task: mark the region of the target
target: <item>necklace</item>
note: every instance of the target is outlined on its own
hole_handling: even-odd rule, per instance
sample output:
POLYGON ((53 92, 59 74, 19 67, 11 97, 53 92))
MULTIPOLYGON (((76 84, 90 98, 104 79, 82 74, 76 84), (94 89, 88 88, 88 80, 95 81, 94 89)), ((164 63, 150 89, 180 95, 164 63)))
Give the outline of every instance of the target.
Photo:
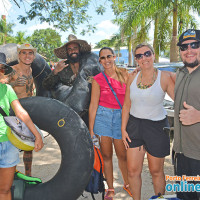
POLYGON ((152 86, 154 83, 156 79, 157 72, 157 68, 154 68, 153 76, 152 80, 150 84, 143 84, 142 81, 142 70, 141 72, 140 81, 137 85, 138 88, 142 89, 146 89, 152 86))

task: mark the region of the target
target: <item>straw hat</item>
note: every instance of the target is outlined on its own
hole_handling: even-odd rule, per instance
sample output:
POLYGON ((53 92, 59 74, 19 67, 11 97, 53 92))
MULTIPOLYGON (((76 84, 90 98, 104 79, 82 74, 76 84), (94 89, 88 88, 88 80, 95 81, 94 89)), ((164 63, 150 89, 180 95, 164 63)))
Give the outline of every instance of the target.
POLYGON ((23 44, 17 47, 17 53, 19 54, 21 50, 28 49, 28 50, 32 50, 34 52, 34 56, 36 54, 36 50, 38 50, 31 45, 32 44, 26 43, 24 44, 23 44))
POLYGON ((7 75, 10 74, 13 70, 11 66, 10 68, 10 66, 6 64, 6 55, 4 53, 0 52, 0 64, 3 64, 5 68, 5 73, 3 74, 7 75))
POLYGON ((79 44, 80 48, 80 53, 83 54, 91 52, 91 46, 86 42, 88 41, 77 39, 77 37, 71 34, 68 37, 68 42, 64 45, 61 47, 54 49, 54 52, 57 57, 62 59, 66 59, 67 57, 67 48, 66 50, 67 45, 72 44, 70 43, 75 43, 79 44))

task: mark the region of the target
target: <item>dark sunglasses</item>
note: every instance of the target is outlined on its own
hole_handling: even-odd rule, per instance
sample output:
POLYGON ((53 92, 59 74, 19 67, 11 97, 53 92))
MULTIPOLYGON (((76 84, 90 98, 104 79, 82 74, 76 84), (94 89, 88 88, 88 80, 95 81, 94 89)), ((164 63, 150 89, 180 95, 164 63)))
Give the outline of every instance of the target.
POLYGON ((7 69, 5 66, 1 68, 0 67, 0 72, 3 73, 5 73, 7 69))
POLYGON ((186 51, 186 49, 187 51, 189 44, 192 49, 198 49, 200 46, 200 42, 193 42, 191 43, 183 44, 179 46, 181 51, 186 51))
POLYGON ((113 57, 113 55, 107 55, 106 57, 102 56, 101 58, 100 56, 100 60, 105 60, 106 58, 109 59, 113 57))
POLYGON ((145 57, 149 57, 153 54, 152 53, 149 49, 149 51, 144 52, 144 54, 135 54, 135 58, 138 60, 142 59, 144 55, 145 57))

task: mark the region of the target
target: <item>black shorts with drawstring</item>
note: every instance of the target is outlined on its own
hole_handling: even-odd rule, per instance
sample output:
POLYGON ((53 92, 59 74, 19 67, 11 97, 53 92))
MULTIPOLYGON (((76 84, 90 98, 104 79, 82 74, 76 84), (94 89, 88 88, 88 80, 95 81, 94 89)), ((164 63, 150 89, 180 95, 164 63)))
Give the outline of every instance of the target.
POLYGON ((134 117, 130 114, 129 119, 127 125, 126 130, 132 142, 128 142, 130 148, 132 148, 139 147, 143 145, 146 151, 151 155, 155 157, 162 158, 169 155, 170 153, 170 141, 169 134, 164 131, 164 127, 169 127, 169 124, 167 118, 158 121, 154 121, 146 119, 142 119, 134 117))

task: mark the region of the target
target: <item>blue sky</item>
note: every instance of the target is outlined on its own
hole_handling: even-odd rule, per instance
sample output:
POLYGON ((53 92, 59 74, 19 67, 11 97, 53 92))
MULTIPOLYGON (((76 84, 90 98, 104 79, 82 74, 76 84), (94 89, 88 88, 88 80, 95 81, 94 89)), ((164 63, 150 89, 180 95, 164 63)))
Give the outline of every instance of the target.
MULTIPOLYGON (((114 15, 111 10, 109 2, 107 0, 106 11, 103 15, 97 15, 95 11, 95 7, 94 4, 91 5, 89 11, 89 15, 92 16, 91 24, 96 24, 97 29, 94 34, 87 35, 83 36, 78 33, 78 30, 76 35, 79 39, 83 39, 88 41, 89 43, 93 45, 98 42, 104 39, 108 39, 114 34, 118 32, 119 28, 119 27, 111 22, 112 19, 114 19, 114 15)), ((25 8, 28 7, 28 3, 25 3, 26 7, 24 7, 24 5, 20 3, 21 8, 19 8, 13 3, 8 3, 11 1, 7 0, 0 0, 0 14, 7 14, 7 22, 11 22, 16 24, 13 29, 14 33, 14 34, 19 31, 26 31, 27 36, 32 34, 36 29, 53 28, 53 26, 48 26, 50 25, 46 23, 40 24, 40 22, 36 20, 30 21, 25 25, 19 24, 17 20, 17 16, 21 14, 23 15, 25 11, 25 8), (6 13, 6 10, 4 9, 4 5, 8 5, 6 6, 8 13, 6 13)), ((56 31, 60 33, 61 37, 62 36, 61 40, 63 42, 67 41, 67 36, 73 32, 61 32, 58 30, 56 31)), ((83 26, 84 28, 84 24, 78 27, 79 31, 80 29, 81 31, 83 26)), ((28 0, 27 2, 31 2, 32 1, 28 0)))

